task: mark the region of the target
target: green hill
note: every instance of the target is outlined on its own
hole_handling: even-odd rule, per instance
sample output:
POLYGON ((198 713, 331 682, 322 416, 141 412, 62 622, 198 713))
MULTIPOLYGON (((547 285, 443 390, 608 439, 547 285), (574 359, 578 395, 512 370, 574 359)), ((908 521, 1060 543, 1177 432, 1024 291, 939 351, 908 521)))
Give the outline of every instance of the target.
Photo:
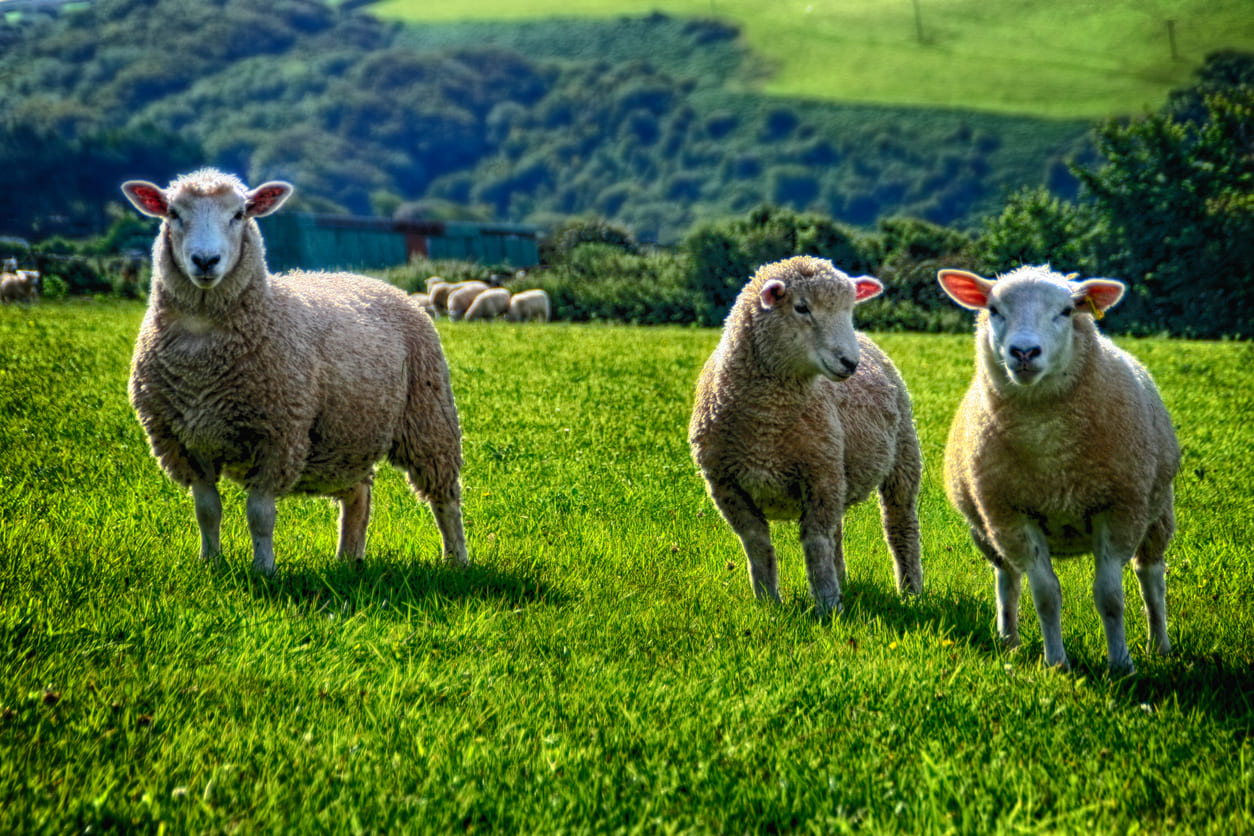
POLYGON ((1254 49, 1254 19, 1249 0, 1156 0, 1093 3, 1086 0, 921 0, 886 3, 881 0, 798 0, 764 3, 759 0, 467 0, 447 5, 421 0, 386 0, 370 7, 380 17, 413 22, 525 21, 547 18, 609 18, 662 12, 670 15, 721 19, 743 30, 742 43, 771 70, 762 90, 774 96, 869 104, 953 108, 1050 117, 1092 119, 1114 114, 1136 114, 1159 105, 1169 89, 1184 85, 1207 53, 1223 48, 1254 49), (1174 31, 1176 58, 1169 37, 1169 20, 1174 31))

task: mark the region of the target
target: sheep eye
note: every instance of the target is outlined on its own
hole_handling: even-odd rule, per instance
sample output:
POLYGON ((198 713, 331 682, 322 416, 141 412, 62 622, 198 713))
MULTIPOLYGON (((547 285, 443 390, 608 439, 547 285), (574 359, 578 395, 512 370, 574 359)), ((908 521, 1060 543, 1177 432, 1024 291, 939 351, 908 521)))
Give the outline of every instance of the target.
POLYGON ((810 313, 810 308, 803 302, 797 303, 794 307, 794 309, 798 314, 805 315, 810 313))
POLYGON ((995 317, 1000 317, 1001 315, 996 307, 989 305, 988 310, 990 316, 995 317))
POLYGON ((167 216, 170 221, 177 222, 181 220, 179 215, 174 209, 168 209, 167 216))
POLYGON ((1063 310, 1060 315, 1064 317, 1070 318, 1072 315, 1074 310, 1071 306, 1063 310))
POLYGON ((235 213, 233 220, 238 222, 243 220, 245 214, 242 209, 235 213))

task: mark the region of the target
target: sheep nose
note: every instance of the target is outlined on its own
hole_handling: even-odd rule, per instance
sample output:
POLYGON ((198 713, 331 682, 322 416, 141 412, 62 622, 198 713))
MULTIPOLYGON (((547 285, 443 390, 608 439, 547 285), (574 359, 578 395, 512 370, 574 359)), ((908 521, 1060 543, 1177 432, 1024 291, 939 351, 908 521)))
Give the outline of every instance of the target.
POLYGON ((203 272, 207 272, 220 262, 220 255, 207 255, 198 253, 192 255, 191 259, 197 268, 203 272))
POLYGON ((852 361, 844 357, 840 358, 842 364, 849 375, 852 375, 856 370, 858 366, 858 361, 852 361))
POLYGON ((1021 362, 1027 362, 1040 356, 1043 350, 1038 346, 1031 346, 1025 347, 1013 345, 1009 347, 1010 354, 1017 360, 1021 362))

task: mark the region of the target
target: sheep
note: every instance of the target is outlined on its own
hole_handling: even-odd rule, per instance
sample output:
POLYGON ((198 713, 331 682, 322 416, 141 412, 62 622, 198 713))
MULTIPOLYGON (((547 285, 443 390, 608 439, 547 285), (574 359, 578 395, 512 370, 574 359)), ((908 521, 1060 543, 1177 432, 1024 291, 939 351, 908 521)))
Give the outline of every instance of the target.
POLYGON ((14 273, 0 273, 0 302, 21 301, 31 303, 37 302, 41 286, 41 276, 38 271, 28 270, 18 270, 14 273))
POLYGON ((464 317, 466 321, 491 320, 507 312, 510 306, 510 292, 504 288, 497 287, 489 289, 478 294, 466 312, 464 317))
POLYGON ((447 297, 447 306, 449 319, 458 320, 464 317, 477 296, 489 288, 485 282, 475 281, 468 281, 459 284, 447 297))
POLYGON ((444 282, 439 282, 429 286, 428 291, 431 301, 437 312, 447 314, 447 303, 448 297, 456 285, 452 283, 444 282))
POLYGON ((384 457, 407 472, 413 489, 430 503, 441 534, 445 558, 458 566, 468 563, 460 506, 461 432, 447 367, 433 322, 399 289, 371 277, 302 271, 275 277, 267 271, 263 241, 255 219, 275 212, 294 190, 288 182, 270 181, 250 190, 234 175, 203 169, 177 178, 165 189, 144 181, 126 181, 121 190, 142 214, 163 219, 154 243, 150 300, 134 349, 128 395, 157 459, 172 481, 191 490, 201 537, 201 558, 208 561, 219 556, 221 507, 217 481, 224 475, 243 484, 256 572, 274 573, 273 535, 276 499, 294 492, 331 496, 341 502, 339 558, 363 559, 375 464, 384 457))
POLYGON ((446 283, 444 279, 436 274, 427 278, 425 282, 426 293, 430 294, 432 287, 438 283, 446 283))
POLYGON ((13 257, 7 257, 0 264, 0 272, 7 273, 16 273, 18 266, 18 259, 13 257))
POLYGON ((550 301, 546 292, 542 289, 533 289, 520 292, 511 298, 507 317, 511 322, 524 322, 536 319, 544 323, 548 323, 550 316, 550 301))
POLYGON ((878 488, 885 536, 894 560, 897 591, 918 594, 923 588, 917 505, 923 462, 906 385, 891 361, 869 338, 853 329, 853 306, 882 293, 883 285, 870 275, 851 278, 826 259, 800 256, 761 266, 740 293, 726 321, 721 341, 700 374, 688 433, 692 453, 705 478, 710 495, 744 547, 751 586, 757 598, 779 600, 776 558, 771 542, 768 520, 798 519, 810 589, 820 618, 840 609, 845 566, 841 543, 844 512, 878 488))
POLYGON ((1061 635, 1061 592, 1051 557, 1091 552, 1095 561, 1094 600, 1103 623, 1111 672, 1134 671, 1124 634, 1122 565, 1132 561, 1147 615, 1150 648, 1163 655, 1171 652, 1166 627, 1164 551, 1175 529, 1172 483, 1181 455, 1171 420, 1147 369, 1099 333, 1094 321, 1120 300, 1126 287, 1119 281, 1097 278, 1077 282, 1044 266, 1023 266, 993 281, 962 270, 944 269, 937 274, 942 287, 961 307, 977 310, 975 375, 951 425, 945 455, 945 481, 949 499, 967 520, 975 543, 995 572, 998 634, 1008 647, 1017 646, 1021 576, 1026 574, 1041 629, 1047 666, 1070 667, 1061 635))

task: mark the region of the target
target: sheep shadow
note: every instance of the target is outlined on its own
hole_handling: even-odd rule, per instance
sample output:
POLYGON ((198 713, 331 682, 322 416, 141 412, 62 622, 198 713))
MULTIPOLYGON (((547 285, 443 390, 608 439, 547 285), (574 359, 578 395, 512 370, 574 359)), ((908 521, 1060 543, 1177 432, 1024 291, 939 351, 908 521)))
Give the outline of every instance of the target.
POLYGON ((568 594, 550 585, 536 568, 501 568, 480 563, 462 567, 383 553, 361 561, 282 567, 271 577, 258 575, 245 568, 228 570, 238 583, 246 583, 254 597, 275 603, 298 604, 301 608, 345 617, 364 610, 393 614, 404 619, 412 610, 430 610, 443 605, 463 601, 475 601, 508 610, 538 605, 559 606, 567 602, 568 594))

